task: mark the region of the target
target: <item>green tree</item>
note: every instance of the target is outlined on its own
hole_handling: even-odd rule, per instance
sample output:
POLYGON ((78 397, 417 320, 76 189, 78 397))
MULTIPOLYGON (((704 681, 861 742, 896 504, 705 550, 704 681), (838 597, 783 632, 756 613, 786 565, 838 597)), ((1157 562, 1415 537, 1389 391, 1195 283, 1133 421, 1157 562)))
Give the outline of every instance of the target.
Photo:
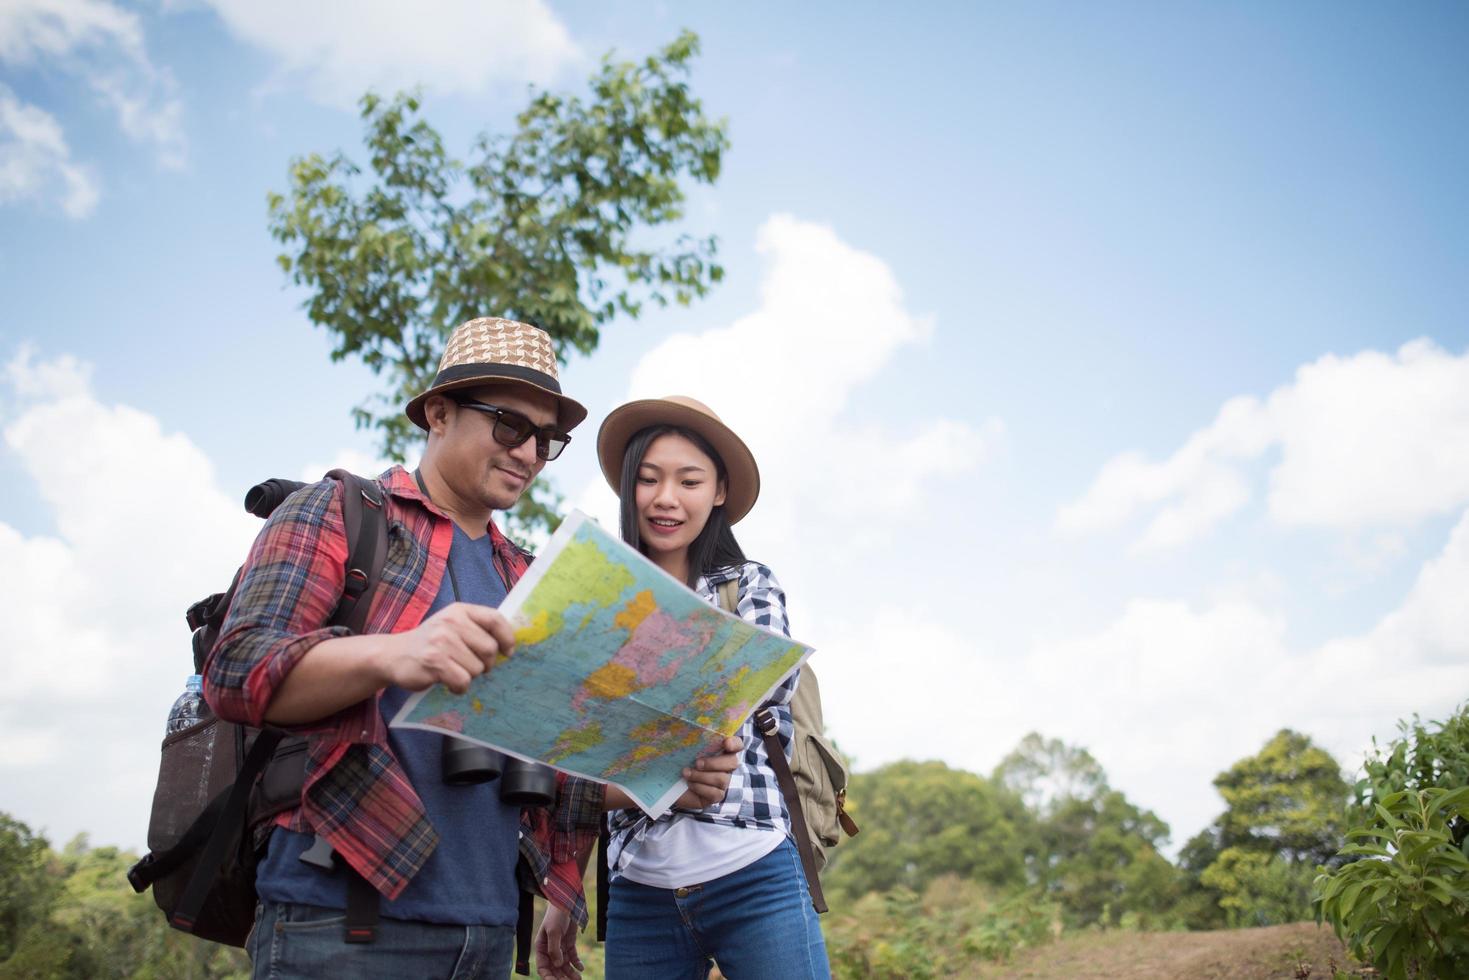
POLYGON ((136 855, 110 847, 92 848, 83 835, 73 840, 58 855, 21 823, 0 813, 0 870, 6 890, 0 894, 0 901, 26 906, 13 940, 0 955, 0 980, 94 980, 111 977, 138 980, 242 980, 249 975, 248 963, 240 951, 195 939, 170 928, 149 896, 134 893, 126 879, 126 871, 136 860, 136 855))
POLYGON ((1071 924, 1132 925, 1158 927, 1171 925, 1181 884, 1176 871, 1158 851, 1170 835, 1168 825, 1150 811, 1138 807, 1110 786, 1102 766, 1084 749, 1031 733, 997 766, 993 779, 1020 795, 1036 809, 1035 834, 1027 850, 1030 873, 1061 906, 1071 924))
MULTIPOLYGON (((563 361, 571 350, 589 354, 598 344, 600 328, 619 315, 637 318, 645 304, 689 303, 722 279, 714 239, 658 233, 683 218, 684 180, 714 183, 728 144, 725 122, 708 119, 686 80, 699 40, 687 31, 655 55, 634 63, 604 58, 588 99, 548 92, 535 94, 511 133, 480 136, 469 164, 450 157, 438 132, 419 116, 419 99, 401 94, 387 101, 369 93, 361 102, 372 178, 341 153, 293 160, 288 193, 268 195, 270 231, 285 248, 278 260, 293 282, 309 289, 308 316, 332 335, 334 360, 355 356, 386 380, 386 390, 354 410, 358 425, 378 429, 386 454, 400 461, 417 432, 401 413, 401 405, 429 385, 449 329, 474 316, 499 315, 530 322, 549 332, 563 361)), ((544 524, 548 517, 543 491, 527 496, 516 515, 520 526, 544 524)))
POLYGON ((871 891, 886 892, 900 885, 920 895, 931 881, 946 873, 1000 888, 1023 886, 1026 882, 1023 855, 1027 842, 1033 838, 1029 815, 1018 795, 987 779, 937 762, 900 761, 853 777, 847 798, 861 802, 855 813, 863 832, 835 850, 826 880, 832 890, 854 898, 871 891))
POLYGON ((1029 807, 1036 811, 1045 811, 1061 799, 1091 799, 1106 787, 1107 779, 1102 766, 1084 749, 1032 732, 1026 735, 1008 755, 997 765, 992 778, 1021 795, 1029 807))
POLYGON ((0 963, 9 958, 15 950, 20 938, 31 925, 46 918, 59 892, 59 882, 48 843, 43 836, 32 833, 29 827, 0 811, 0 963))
MULTIPOLYGON (((1227 806, 1214 825, 1186 845, 1181 861, 1189 874, 1189 893, 1211 897, 1224 923, 1233 926, 1267 925, 1302 920, 1310 914, 1311 886, 1317 864, 1335 861, 1345 833, 1344 810, 1349 788, 1335 759, 1306 736, 1285 728, 1272 737, 1259 752, 1240 760, 1213 780, 1227 806)), ((1194 905, 1195 925, 1202 916, 1194 905)))
POLYGON ((1339 849, 1344 831, 1344 807, 1350 790, 1335 759, 1304 735, 1284 728, 1268 741, 1259 753, 1242 759, 1213 780, 1227 807, 1219 822, 1222 846, 1275 853, 1292 863, 1320 863, 1330 860, 1339 849))

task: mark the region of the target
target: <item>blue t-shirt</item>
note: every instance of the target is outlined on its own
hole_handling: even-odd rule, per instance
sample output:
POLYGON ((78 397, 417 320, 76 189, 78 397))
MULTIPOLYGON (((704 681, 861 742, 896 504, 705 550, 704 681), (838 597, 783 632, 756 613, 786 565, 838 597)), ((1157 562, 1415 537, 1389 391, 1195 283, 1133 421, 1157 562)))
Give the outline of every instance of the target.
MULTIPOLYGON (((389 729, 389 743, 424 804, 429 820, 440 836, 440 843, 397 900, 381 902, 381 915, 395 919, 465 925, 513 926, 517 922, 519 893, 515 878, 520 808, 500 802, 498 780, 471 786, 448 786, 441 777, 442 735, 425 731, 389 729)), ((313 836, 275 828, 266 855, 258 869, 257 892, 263 900, 346 909, 346 874, 339 857, 337 870, 329 873, 298 859, 312 844, 313 836)), ((455 576, 446 574, 428 616, 454 601, 453 583, 457 583, 460 600, 498 607, 508 592, 492 562, 492 546, 489 534, 473 541, 456 526, 449 558, 455 576)), ((393 718, 411 693, 392 686, 383 692, 379 706, 385 721, 393 718)))

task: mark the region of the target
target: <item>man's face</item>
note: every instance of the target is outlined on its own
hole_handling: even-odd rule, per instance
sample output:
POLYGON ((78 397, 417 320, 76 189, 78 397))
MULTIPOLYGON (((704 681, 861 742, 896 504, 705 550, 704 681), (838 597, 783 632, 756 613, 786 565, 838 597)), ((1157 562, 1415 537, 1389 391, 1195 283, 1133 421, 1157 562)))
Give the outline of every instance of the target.
POLYGON ((440 430, 439 470, 453 492, 464 499, 476 501, 493 510, 506 510, 513 506, 546 463, 538 457, 535 436, 516 447, 508 447, 495 439, 496 419, 494 415, 456 404, 456 400, 468 399, 522 415, 538 427, 557 424, 557 408, 554 398, 518 387, 489 385, 454 393, 454 398, 445 399, 441 420, 433 417, 439 412, 430 411, 431 427, 440 430))

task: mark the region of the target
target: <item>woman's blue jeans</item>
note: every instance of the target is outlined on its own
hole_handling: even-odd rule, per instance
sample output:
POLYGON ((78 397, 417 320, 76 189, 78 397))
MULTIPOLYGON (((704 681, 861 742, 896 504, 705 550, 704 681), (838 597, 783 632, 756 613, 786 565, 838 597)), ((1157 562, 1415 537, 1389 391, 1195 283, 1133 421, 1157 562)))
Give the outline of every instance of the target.
POLYGON ((606 980, 705 980, 714 961, 729 980, 830 980, 825 945, 795 845, 787 838, 771 853, 743 869, 703 884, 677 889, 654 888, 620 878, 611 883, 606 942, 606 980))

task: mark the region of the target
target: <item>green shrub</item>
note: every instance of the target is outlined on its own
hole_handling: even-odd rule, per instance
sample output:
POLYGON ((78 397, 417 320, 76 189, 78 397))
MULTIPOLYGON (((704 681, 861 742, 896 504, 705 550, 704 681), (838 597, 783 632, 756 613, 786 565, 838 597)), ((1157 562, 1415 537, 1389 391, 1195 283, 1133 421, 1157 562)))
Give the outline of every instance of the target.
POLYGON ((1050 942, 1058 930, 1061 915, 1056 905, 1035 890, 999 899, 992 888, 951 874, 933 880, 922 895, 900 886, 883 893, 871 893, 831 914, 823 925, 834 976, 839 980, 865 978, 879 980, 917 980, 973 974, 981 964, 1007 961, 1017 950, 1050 942))
POLYGON ((1371 963, 1391 980, 1424 977, 1469 976, 1469 714, 1462 708, 1450 721, 1430 729, 1415 721, 1385 752, 1376 751, 1364 767, 1368 776, 1357 785, 1358 802, 1349 815, 1348 845, 1340 853, 1354 862, 1333 871, 1323 867, 1314 884, 1319 920, 1329 921, 1358 958, 1371 963))

